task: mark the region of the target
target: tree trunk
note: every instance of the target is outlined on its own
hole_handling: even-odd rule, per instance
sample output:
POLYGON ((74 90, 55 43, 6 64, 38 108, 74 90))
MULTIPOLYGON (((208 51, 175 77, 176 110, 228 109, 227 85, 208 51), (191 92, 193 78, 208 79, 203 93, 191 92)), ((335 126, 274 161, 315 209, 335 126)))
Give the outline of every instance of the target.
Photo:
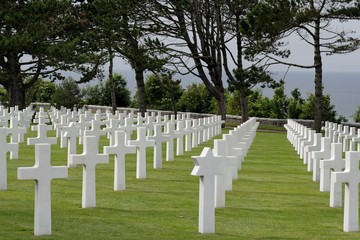
MULTIPOLYGON (((220 115, 221 115, 222 120, 226 121, 226 99, 224 93, 224 92, 219 91, 219 97, 217 98, 215 98, 217 102, 217 114, 220 115)), ((225 123, 223 123, 222 126, 223 129, 225 127, 225 123)))
POLYGON ((169 89, 168 93, 170 97, 172 108, 175 116, 177 116, 177 110, 175 97, 173 92, 172 89, 169 89))
POLYGON ((113 78, 113 55, 111 49, 109 52, 109 62, 110 60, 109 67, 109 78, 110 90, 111 100, 112 112, 114 115, 117 109, 116 98, 115 88, 113 78))
POLYGON ((320 48, 320 19, 317 19, 317 21, 315 21, 314 44, 314 57, 315 73, 315 77, 314 81, 315 85, 315 104, 314 123, 313 128, 317 133, 321 133, 322 119, 322 98, 323 94, 322 75, 322 62, 320 48))
POLYGON ((142 66, 138 64, 135 67, 135 77, 137 85, 137 91, 138 103, 139 111, 143 117, 145 116, 146 108, 146 100, 145 91, 144 74, 144 70, 142 66))
POLYGON ((6 89, 8 93, 9 99, 9 106, 11 107, 18 106, 20 110, 24 109, 26 107, 25 104, 25 90, 22 81, 20 73, 20 66, 18 62, 18 60, 15 54, 10 54, 6 57, 8 57, 9 69, 8 68, 9 77, 8 82, 9 83, 4 86, 6 89))
POLYGON ((242 116, 242 122, 246 122, 249 118, 248 109, 248 103, 246 97, 243 93, 239 92, 240 96, 240 100, 242 116))
POLYGON ((19 106, 17 107, 21 110, 25 108, 25 92, 19 84, 18 80, 15 78, 11 78, 10 82, 7 88, 9 99, 9 107, 19 106))

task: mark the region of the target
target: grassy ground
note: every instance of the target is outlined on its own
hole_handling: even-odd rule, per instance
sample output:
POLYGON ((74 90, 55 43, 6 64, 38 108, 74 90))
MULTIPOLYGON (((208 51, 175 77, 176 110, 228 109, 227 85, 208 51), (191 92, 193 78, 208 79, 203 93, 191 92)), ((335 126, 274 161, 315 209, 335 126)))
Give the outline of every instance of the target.
MULTIPOLYGON (((43 237, 39 239, 203 239, 360 239, 360 233, 346 233, 342 232, 343 210, 328 207, 329 201, 328 193, 319 192, 319 185, 311 180, 311 176, 287 141, 285 133, 259 132, 239 174, 239 179, 233 182, 233 191, 227 193, 226 209, 216 209, 216 234, 203 235, 198 233, 198 202, 199 178, 189 175, 194 165, 191 156, 199 155, 204 146, 212 146, 212 141, 180 157, 176 157, 173 162, 164 162, 163 169, 158 170, 152 169, 152 152, 148 151, 147 179, 139 180, 135 178, 135 155, 128 155, 126 165, 126 190, 113 192, 113 157, 109 164, 97 165, 97 208, 81 209, 81 190, 82 168, 69 169, 69 179, 57 179, 52 182, 52 236, 43 237)), ((36 239, 33 235, 34 181, 16 180, 16 167, 32 166, 34 162, 34 147, 21 144, 20 149, 19 160, 8 160, 8 191, 0 191, 0 239, 36 239)), ((66 165, 66 150, 53 145, 52 150, 52 165, 66 165)), ((102 138, 101 145, 107 144, 106 140, 102 138)))

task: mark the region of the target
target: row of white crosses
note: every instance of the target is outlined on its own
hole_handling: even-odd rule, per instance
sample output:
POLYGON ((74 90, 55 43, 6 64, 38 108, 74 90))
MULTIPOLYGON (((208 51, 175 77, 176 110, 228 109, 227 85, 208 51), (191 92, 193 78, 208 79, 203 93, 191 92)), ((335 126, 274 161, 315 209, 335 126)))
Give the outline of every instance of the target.
POLYGON ((30 124, 33 112, 31 108, 27 108, 21 111, 19 111, 17 107, 12 107, 8 109, 2 106, 0 106, 0 163, 0 190, 7 190, 8 186, 7 179, 7 153, 10 152, 10 159, 18 159, 18 154, 19 148, 18 144, 24 141, 24 137, 30 124), (8 136, 10 136, 10 142, 8 142, 8 136))
POLYGON ((316 133, 312 130, 294 121, 289 119, 286 125, 288 139, 293 145, 298 153, 304 152, 300 157, 304 159, 304 163, 308 163, 308 171, 313 171, 313 181, 320 181, 320 191, 326 192, 330 192, 330 207, 342 207, 342 183, 345 183, 344 214, 343 230, 346 232, 358 231, 358 208, 359 204, 358 193, 358 186, 360 182, 360 174, 359 170, 360 152, 356 150, 356 142, 359 144, 358 137, 355 133, 355 128, 349 128, 338 124, 326 122, 324 129, 325 135, 323 138, 321 133, 316 133), (303 154, 307 154, 308 157, 305 159, 303 154), (345 152, 345 161, 343 158, 343 152, 345 152))
POLYGON ((241 169, 242 163, 255 137, 257 128, 259 124, 256 120, 256 118, 252 118, 232 130, 227 134, 223 134, 222 139, 218 139, 214 140, 214 147, 212 151, 210 148, 204 148, 200 156, 194 156, 193 158, 195 165, 191 173, 191 175, 200 177, 199 200, 199 222, 198 229, 200 233, 215 233, 215 208, 220 208, 225 207, 225 191, 232 190, 232 183, 233 179, 237 179, 238 170, 241 169))
MULTIPOLYGON (((114 178, 114 190, 125 190, 125 154, 137 152, 137 161, 136 178, 146 178, 146 147, 154 147, 154 168, 161 168, 162 164, 161 153, 162 142, 167 142, 166 160, 170 161, 174 159, 174 139, 178 139, 177 144, 177 155, 183 154, 183 137, 189 146, 185 147, 185 151, 189 151, 198 144, 210 139, 220 133, 222 120, 217 116, 201 119, 190 119, 188 114, 179 115, 177 119, 172 115, 170 121, 167 116, 163 118, 153 114, 144 118, 139 115, 135 118, 133 113, 126 114, 117 112, 114 116, 110 114, 97 112, 94 116, 90 111, 79 111, 75 114, 67 109, 57 110, 53 108, 49 114, 40 107, 40 111, 36 113, 33 122, 38 124, 32 126, 32 130, 37 132, 37 137, 27 139, 27 144, 35 146, 35 166, 18 168, 18 179, 36 179, 35 199, 34 235, 51 235, 51 198, 50 181, 55 178, 68 178, 67 167, 83 166, 82 208, 96 207, 96 190, 95 169, 97 164, 108 163, 110 153, 115 155, 114 178), (47 132, 53 128, 60 139, 60 147, 68 147, 67 166, 52 167, 50 163, 51 144, 57 144, 57 138, 48 137, 47 132), (108 135, 111 145, 104 147, 104 153, 99 153, 98 148, 99 140, 102 135, 108 135), (83 153, 76 154, 76 139, 79 138, 79 143, 83 144, 83 153), (130 137, 133 131, 137 131, 137 138, 131 141, 130 137), (102 128, 103 124, 107 127, 102 128)), ((14 151, 17 146, 6 143, 6 137, 4 137, 4 145, 9 146, 7 151, 14 151)), ((4 136, 8 133, 8 129, 3 128, 4 136)), ((6 153, 4 159, 6 165, 6 153)))

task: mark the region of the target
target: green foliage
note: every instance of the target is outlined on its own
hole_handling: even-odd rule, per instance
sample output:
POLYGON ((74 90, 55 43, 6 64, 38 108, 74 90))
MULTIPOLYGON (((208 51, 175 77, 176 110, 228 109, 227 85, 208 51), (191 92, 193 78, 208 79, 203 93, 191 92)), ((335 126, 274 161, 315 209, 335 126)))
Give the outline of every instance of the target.
POLYGON ((272 113, 272 109, 271 100, 267 97, 263 96, 261 91, 259 90, 254 90, 251 95, 248 96, 249 108, 249 116, 254 117, 266 117, 264 118, 270 117, 272 113))
MULTIPOLYGON (((110 84, 109 79, 104 84, 101 82, 98 84, 92 86, 88 84, 82 91, 83 100, 84 104, 90 105, 94 105, 111 106, 110 84)), ((115 90, 115 94, 117 107, 128 107, 130 104, 130 92, 128 88, 127 89, 127 84, 125 79, 122 75, 118 74, 114 74, 113 78, 115 90)))
POLYGON ((354 121, 358 123, 360 122, 360 107, 359 105, 354 116, 353 117, 354 121))
POLYGON ((227 102, 226 107, 227 105, 227 114, 234 115, 241 115, 241 107, 239 91, 238 90, 232 91, 234 92, 227 91, 225 97, 226 95, 227 102))
POLYGON ((64 107, 72 109, 72 108, 77 107, 81 107, 82 103, 81 98, 81 93, 80 89, 74 79, 70 78, 66 78, 66 79, 62 81, 57 85, 56 86, 54 94, 52 95, 51 102, 55 107, 59 108, 63 106, 64 107))
POLYGON ((172 102, 171 97, 174 96, 175 105, 180 98, 184 91, 180 85, 180 81, 176 81, 172 80, 170 76, 166 75, 159 74, 153 74, 147 77, 145 84, 145 90, 147 106, 150 109, 169 110, 169 111, 173 110, 172 102))
POLYGON ((56 89, 56 85, 52 82, 47 81, 42 79, 43 78, 39 78, 27 91, 25 95, 26 99, 26 104, 28 105, 33 102, 43 102, 47 103, 51 102, 52 95, 55 93, 56 89))
MULTIPOLYGON (((337 122, 336 115, 335 106, 331 104, 330 99, 330 95, 324 95, 322 98, 322 110, 323 120, 326 121, 337 122)), ((309 94, 307 99, 304 103, 302 107, 302 113, 300 114, 300 118, 303 119, 312 119, 314 118, 315 110, 315 106, 314 108, 315 102, 315 98, 314 94, 309 94)))
POLYGON ((97 72, 97 67, 99 63, 98 59, 90 50, 88 46, 89 41, 83 41, 83 36, 82 32, 89 27, 82 17, 82 12, 79 5, 70 0, 61 1, 51 0, 18 1, 8 0, 3 0, 0 4, 0 82, 10 93, 9 105, 17 105, 21 108, 25 107, 25 92, 36 82, 39 77, 46 77, 52 79, 64 79, 59 70, 73 70, 83 74, 83 81, 92 79, 97 72))
POLYGON ((288 118, 295 119, 300 119, 300 117, 302 110, 302 106, 304 102, 304 99, 301 98, 301 93, 300 93, 298 88, 295 88, 291 93, 292 96, 289 100, 288 106, 287 113, 288 118))
POLYGON ((285 94, 284 86, 283 84, 278 87, 274 89, 274 95, 272 99, 271 98, 271 103, 272 109, 270 117, 273 118, 279 119, 283 119, 287 118, 287 110, 289 102, 285 94))
POLYGON ((178 107, 179 111, 189 112, 204 113, 213 113, 215 112, 214 105, 214 99, 210 93, 207 89, 204 84, 198 84, 194 83, 190 85, 189 85, 184 92, 181 97, 178 103, 178 107))
MULTIPOLYGON (((287 97, 284 92, 284 86, 282 85, 274 89, 274 96, 270 98, 263 96, 260 89, 255 90, 248 96, 249 108, 249 115, 253 117, 275 118, 280 119, 292 118, 293 119, 314 119, 315 108, 314 103, 315 99, 314 94, 308 94, 308 98, 304 101, 298 89, 294 89, 291 93, 291 97, 287 97)), ((325 95, 322 99, 322 113, 325 121, 340 122, 347 122, 346 118, 342 116, 338 116, 335 110, 335 106, 330 103, 330 95, 325 95)), ((236 106, 239 107, 239 105, 234 104, 236 95, 229 95, 228 101, 230 110, 235 109, 236 106)))
POLYGON ((7 105, 8 101, 8 94, 6 89, 2 86, 0 86, 0 104, 3 105, 7 105))

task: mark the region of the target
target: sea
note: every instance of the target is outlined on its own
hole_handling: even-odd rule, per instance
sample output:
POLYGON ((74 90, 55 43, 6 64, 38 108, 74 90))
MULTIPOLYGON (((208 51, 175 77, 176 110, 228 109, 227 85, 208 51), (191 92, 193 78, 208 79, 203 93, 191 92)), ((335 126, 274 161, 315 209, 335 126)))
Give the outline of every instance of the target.
MULTIPOLYGON (((341 115, 347 118, 349 122, 353 122, 353 117, 360 103, 360 68, 358 72, 341 72, 323 71, 323 78, 324 94, 329 94, 330 96, 331 104, 335 106, 335 109, 338 115, 341 115)), ((306 99, 308 94, 314 93, 314 70, 305 70, 303 71, 290 71, 286 72, 282 71, 271 71, 273 78, 277 80, 283 79, 285 83, 285 92, 287 96, 291 97, 291 91, 298 87, 303 99, 306 99)), ((136 85, 133 71, 127 69, 125 70, 117 70, 116 72, 120 73, 127 79, 128 87, 134 96, 136 89, 136 85)), ((180 79, 181 83, 184 88, 194 82, 199 83, 202 81, 192 75, 181 76, 183 75, 176 75, 175 78, 180 79)), ((264 96, 273 97, 273 89, 261 89, 264 96)), ((224 80, 224 85, 227 86, 226 80, 224 80)))

